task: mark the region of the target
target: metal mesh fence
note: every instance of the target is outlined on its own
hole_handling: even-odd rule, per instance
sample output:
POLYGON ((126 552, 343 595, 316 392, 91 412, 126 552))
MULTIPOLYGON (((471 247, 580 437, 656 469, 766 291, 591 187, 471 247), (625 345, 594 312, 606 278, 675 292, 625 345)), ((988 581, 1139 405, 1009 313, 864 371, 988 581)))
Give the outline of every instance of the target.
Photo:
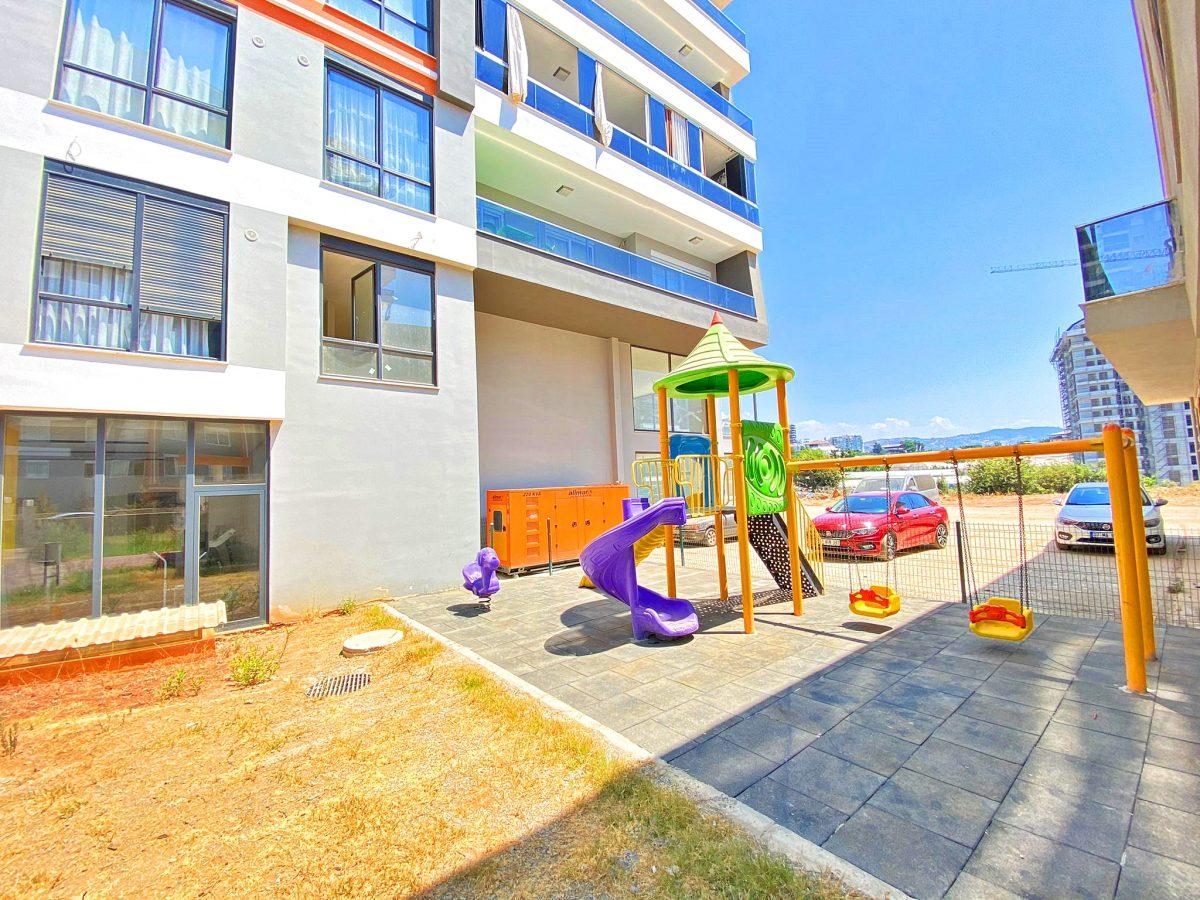
MULTIPOLYGON (((953 602, 978 602, 997 596, 1020 598, 1019 531, 1016 523, 969 523, 961 529, 955 528, 946 547, 903 550, 897 555, 889 578, 884 561, 854 558, 826 549, 824 562, 825 595, 836 596, 872 584, 890 584, 906 597, 953 602), (961 552, 964 540, 968 553, 961 552)), ((1055 545, 1053 525, 1026 524, 1028 592, 1025 602, 1037 612, 1097 619, 1120 620, 1120 607, 1115 556, 1110 548, 1062 550, 1055 545)), ((1200 628, 1200 537, 1176 531, 1167 535, 1167 554, 1149 557, 1151 592, 1158 623, 1200 628)), ((687 545, 684 567, 716 570, 715 549, 687 545)), ((727 554, 731 585, 736 585, 737 555, 732 543, 727 554)), ((768 574, 756 558, 751 563, 756 578, 768 574)))

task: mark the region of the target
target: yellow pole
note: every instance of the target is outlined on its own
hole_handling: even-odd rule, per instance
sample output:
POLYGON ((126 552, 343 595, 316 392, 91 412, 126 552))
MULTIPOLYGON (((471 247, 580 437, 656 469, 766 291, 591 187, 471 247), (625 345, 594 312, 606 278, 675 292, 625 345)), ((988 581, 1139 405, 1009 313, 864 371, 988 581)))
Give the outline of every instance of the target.
POLYGON ((803 614, 803 590, 799 559, 799 544, 800 538, 796 505, 797 501, 794 484, 794 475, 786 468, 791 456, 788 413, 786 395, 786 382, 781 378, 776 381, 776 387, 779 424, 783 434, 783 457, 785 465, 785 487, 784 494, 788 535, 788 552, 791 582, 791 588, 794 614, 798 616, 803 614))
POLYGON ((1111 423, 1104 427, 1103 442, 1107 477, 1113 514, 1114 546, 1117 565, 1127 685, 1130 691, 1142 693, 1146 691, 1146 677, 1140 605, 1138 601, 1136 568, 1132 556, 1133 531, 1130 513, 1130 498, 1124 458, 1124 438, 1119 424, 1111 423))
POLYGON ((1124 451, 1126 478, 1129 485, 1130 507, 1133 541, 1132 550, 1135 564, 1141 617, 1144 655, 1146 660, 1157 659, 1156 641, 1147 549, 1145 520, 1141 499, 1141 487, 1135 435, 1131 429, 1125 429, 1123 433, 1127 442, 1124 451))
POLYGON ((706 401, 711 457, 711 467, 713 483, 713 501, 716 512, 714 516, 714 531, 716 539, 716 550, 720 599, 724 601, 728 600, 728 591, 724 529, 724 503, 722 492, 716 401, 715 395, 709 394, 706 401))
POLYGON ((728 373, 735 503, 744 629, 747 634, 754 633, 753 602, 749 553, 749 536, 742 432, 743 434, 740 406, 740 393, 737 370, 731 368, 728 373))
MULTIPOLYGON (((670 463, 668 407, 667 393, 665 387, 658 390, 658 408, 661 466, 661 480, 662 500, 674 496, 673 482, 670 463)), ((670 526, 663 526, 667 587, 667 597, 676 597, 676 578, 674 552, 674 528, 670 526)))

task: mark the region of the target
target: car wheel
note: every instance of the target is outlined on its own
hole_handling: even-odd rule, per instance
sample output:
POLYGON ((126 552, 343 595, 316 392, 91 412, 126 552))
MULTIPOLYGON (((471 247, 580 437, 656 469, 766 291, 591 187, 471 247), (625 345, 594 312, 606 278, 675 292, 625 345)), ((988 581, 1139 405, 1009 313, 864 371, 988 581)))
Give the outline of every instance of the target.
POLYGON ((883 559, 890 561, 895 559, 897 552, 897 538, 893 532, 888 532, 885 536, 882 547, 881 555, 883 559))
POLYGON ((703 545, 707 547, 712 547, 716 546, 717 540, 715 530, 713 527, 708 527, 704 533, 703 540, 703 545))
POLYGON ((937 526, 935 533, 935 543, 938 549, 945 549, 948 543, 948 526, 944 523, 942 523, 937 526))

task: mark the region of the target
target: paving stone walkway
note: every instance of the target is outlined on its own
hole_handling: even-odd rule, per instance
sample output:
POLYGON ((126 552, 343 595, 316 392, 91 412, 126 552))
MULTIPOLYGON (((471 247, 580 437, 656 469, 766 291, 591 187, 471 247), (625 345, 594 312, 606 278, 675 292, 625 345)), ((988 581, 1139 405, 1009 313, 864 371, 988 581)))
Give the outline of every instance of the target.
MULTIPOLYGON (((1173 627, 1158 630, 1161 662, 1152 666, 1150 696, 1124 693, 1121 636, 1116 623, 1047 615, 1023 644, 985 642, 969 633, 962 605, 912 601, 886 624, 852 619, 840 595, 810 600, 800 619, 757 572, 757 632, 742 634, 740 610, 710 599, 700 603, 702 632, 675 644, 632 643, 627 607, 578 586, 578 568, 506 581, 491 610, 485 611, 460 590, 397 600, 396 608, 534 684, 666 760, 914 897, 1200 897, 1200 631, 1173 627)), ((684 568, 679 581, 682 597, 712 598, 712 573, 684 568)), ((638 571, 643 582, 662 589, 664 573, 651 562, 638 571)))

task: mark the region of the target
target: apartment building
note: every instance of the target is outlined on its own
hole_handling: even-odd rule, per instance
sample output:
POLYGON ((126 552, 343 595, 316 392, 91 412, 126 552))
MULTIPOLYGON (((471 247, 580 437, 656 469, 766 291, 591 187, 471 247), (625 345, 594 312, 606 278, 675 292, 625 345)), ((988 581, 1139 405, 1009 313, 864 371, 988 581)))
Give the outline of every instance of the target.
POLYGON ((829 442, 835 446, 838 450, 845 452, 863 452, 864 448, 864 440, 862 436, 857 434, 849 434, 829 437, 829 442))
MULTIPOLYGON (((1058 335, 1051 361, 1057 371, 1065 436, 1071 439, 1100 436, 1105 423, 1117 421, 1134 430, 1137 439, 1141 472, 1182 485, 1200 480, 1193 418, 1189 403, 1144 404, 1086 333, 1082 319, 1058 335)), ((1081 461, 1096 464, 1102 463, 1102 454, 1082 454, 1081 461)))
POLYGON ((1077 236, 1084 286, 1084 318, 1087 334, 1145 404, 1195 403, 1200 392, 1200 228, 1200 71, 1198 57, 1200 18, 1195 0, 1132 0, 1160 162, 1164 199, 1147 198, 1150 205, 1078 227, 1077 236))
MULTIPOLYGON (((718 311, 738 338, 757 346, 768 336, 758 268, 762 237, 755 192, 753 125, 731 95, 750 67, 743 33, 710 0, 243 0, 4 0, 0 209, 0 430, 0 627, 222 601, 233 625, 285 618, 353 596, 400 595, 449 586, 480 544, 482 495, 487 489, 626 481, 634 455, 656 449, 657 412, 649 386, 684 355, 718 311)), ((675 432, 705 431, 704 409, 677 400, 668 411, 675 432)))

